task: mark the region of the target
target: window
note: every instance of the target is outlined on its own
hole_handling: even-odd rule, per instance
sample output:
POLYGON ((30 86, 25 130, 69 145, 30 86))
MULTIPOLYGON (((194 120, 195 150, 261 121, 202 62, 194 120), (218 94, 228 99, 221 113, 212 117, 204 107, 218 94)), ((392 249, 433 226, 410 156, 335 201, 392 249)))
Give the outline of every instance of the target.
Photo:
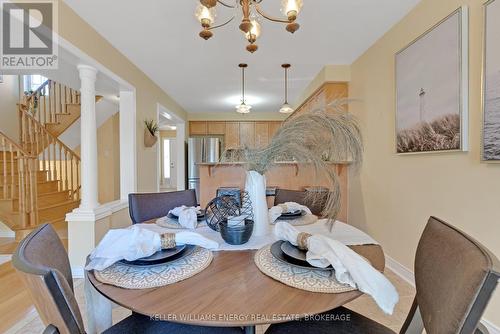
POLYGON ((47 78, 41 75, 24 75, 24 92, 36 91, 47 79, 47 78))

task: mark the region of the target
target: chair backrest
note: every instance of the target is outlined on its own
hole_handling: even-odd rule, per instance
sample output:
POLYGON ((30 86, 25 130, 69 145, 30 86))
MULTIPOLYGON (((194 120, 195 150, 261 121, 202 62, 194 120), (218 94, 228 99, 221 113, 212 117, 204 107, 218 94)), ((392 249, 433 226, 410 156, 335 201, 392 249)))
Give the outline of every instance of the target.
POLYGON ((45 224, 35 230, 22 240, 14 253, 12 261, 29 290, 41 319, 46 326, 52 325, 61 333, 85 333, 84 327, 79 308, 74 295, 70 265, 67 254, 63 245, 52 226, 45 224))
POLYGON ((479 243, 469 236, 435 217, 430 217, 419 242, 416 253, 415 264, 416 295, 414 305, 400 333, 409 333, 408 327, 415 315, 421 318, 421 324, 428 334, 443 333, 474 333, 483 313, 500 277, 500 263, 495 256, 479 243))
POLYGON ((166 216, 171 209, 184 205, 187 206, 197 206, 196 193, 194 189, 181 191, 156 193, 139 193, 129 194, 129 211, 132 222, 135 224, 141 223, 149 220, 166 216))
POLYGON ((318 198, 313 202, 307 200, 307 191, 296 190, 280 189, 278 188, 275 195, 274 204, 275 205, 287 202, 295 202, 299 204, 307 206, 311 211, 314 215, 321 216, 328 196, 328 192, 324 192, 324 198, 318 198))

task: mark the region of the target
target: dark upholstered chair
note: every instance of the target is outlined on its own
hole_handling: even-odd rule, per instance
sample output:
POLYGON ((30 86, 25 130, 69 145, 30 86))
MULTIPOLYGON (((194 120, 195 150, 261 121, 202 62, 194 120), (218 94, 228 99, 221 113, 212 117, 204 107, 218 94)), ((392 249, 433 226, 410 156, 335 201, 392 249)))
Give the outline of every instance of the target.
MULTIPOLYGON (((13 264, 21 276, 30 292, 37 310, 43 322, 47 327, 44 333, 65 333, 72 334, 85 333, 83 321, 73 290, 72 276, 68 256, 61 241, 52 227, 46 223, 31 233, 21 242, 13 256, 13 264)), ((222 333, 242 333, 241 328, 198 327, 167 322, 150 320, 150 317, 145 316, 134 313, 105 331, 106 334, 159 333, 211 333, 215 334, 222 333)))
MULTIPOLYGON (((484 310, 495 288, 500 277, 500 264, 497 258, 480 244, 466 234, 436 218, 431 217, 428 222, 419 242, 416 254, 415 265, 416 296, 413 305, 400 333, 405 334, 421 334, 424 327, 427 334, 459 333, 463 334, 480 333, 477 329, 484 310)), ((349 315, 350 321, 300 321, 271 325, 265 334, 324 333, 366 333, 379 334, 394 333, 389 329, 374 321, 343 307, 325 313, 331 319, 344 319, 349 315)))
POLYGON ((324 191, 324 197, 317 200, 313 203, 308 202, 306 198, 307 194, 307 191, 293 190, 281 189, 277 188, 274 201, 274 205, 276 205, 287 202, 295 202, 299 204, 307 206, 311 211, 314 215, 321 216, 328 196, 328 192, 324 191))
POLYGON ((156 193, 137 193, 129 194, 129 211, 133 224, 141 223, 150 220, 166 216, 171 209, 184 205, 189 206, 197 206, 196 193, 194 189, 180 191, 156 193))

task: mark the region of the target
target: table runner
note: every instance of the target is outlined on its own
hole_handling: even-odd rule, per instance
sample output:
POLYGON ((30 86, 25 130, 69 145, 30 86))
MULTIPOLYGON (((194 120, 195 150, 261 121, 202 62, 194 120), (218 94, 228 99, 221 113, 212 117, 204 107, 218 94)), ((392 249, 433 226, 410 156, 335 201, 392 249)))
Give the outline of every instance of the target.
MULTIPOLYGON (((313 224, 302 226, 295 226, 300 232, 307 232, 311 234, 322 234, 337 240, 349 246, 371 244, 378 244, 374 239, 362 231, 352 226, 339 221, 334 222, 332 232, 326 224, 327 219, 321 219, 313 224)), ((205 224, 201 224, 194 231, 205 237, 215 241, 219 243, 219 249, 213 251, 228 251, 251 250, 256 250, 261 248, 278 240, 274 235, 271 224, 269 230, 269 234, 264 236, 252 236, 247 244, 239 245, 229 245, 223 240, 219 232, 213 230, 205 224)), ((138 224, 138 226, 160 233, 176 233, 180 229, 171 229, 162 227, 155 224, 138 224)))

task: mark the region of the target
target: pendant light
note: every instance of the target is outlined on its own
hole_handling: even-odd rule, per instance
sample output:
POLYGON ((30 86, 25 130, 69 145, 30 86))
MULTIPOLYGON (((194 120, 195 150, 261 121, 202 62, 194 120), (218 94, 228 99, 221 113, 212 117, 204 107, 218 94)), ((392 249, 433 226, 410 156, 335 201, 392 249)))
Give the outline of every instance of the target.
POLYGON ((289 64, 282 64, 282 68, 284 69, 285 73, 285 77, 284 81, 285 87, 285 99, 284 103, 280 109, 279 111, 280 113, 289 114, 293 112, 294 110, 290 105, 288 102, 288 77, 287 73, 288 69, 292 66, 289 64))
POLYGON ((248 66, 247 64, 240 64, 238 65, 242 70, 242 93, 241 104, 240 104, 236 106, 236 110, 237 112, 242 114, 246 114, 250 112, 251 106, 246 104, 245 101, 245 68, 249 67, 248 66))

